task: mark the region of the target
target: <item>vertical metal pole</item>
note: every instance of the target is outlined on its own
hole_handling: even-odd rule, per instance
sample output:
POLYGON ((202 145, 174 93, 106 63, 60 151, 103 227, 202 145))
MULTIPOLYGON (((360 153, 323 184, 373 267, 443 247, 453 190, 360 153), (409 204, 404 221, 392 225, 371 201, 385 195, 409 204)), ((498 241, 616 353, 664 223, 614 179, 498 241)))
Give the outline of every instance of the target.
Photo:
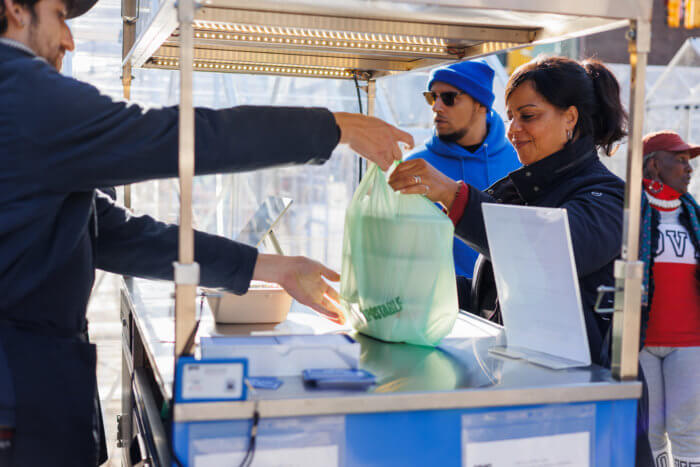
MULTIPOLYGON (((122 60, 124 60, 133 46, 135 41, 135 30, 138 13, 135 0, 122 0, 123 39, 122 56, 122 60)), ((132 79, 132 69, 130 61, 123 64, 122 75, 123 95, 126 100, 130 100, 132 79)), ((126 207, 131 209, 131 185, 124 185, 124 202, 126 207)))
MULTIPOLYGON (((366 90, 367 94, 367 99, 366 114, 369 116, 374 116, 376 109, 376 80, 372 79, 368 79, 367 84, 366 90)), ((358 177, 358 184, 362 179, 364 174, 367 170, 367 160, 363 158, 358 158, 358 166, 359 170, 358 177)))
POLYGON ((375 116, 376 106, 376 80, 370 79, 367 84, 367 115, 371 116, 375 116))
POLYGON ((196 287, 198 280, 198 273, 192 273, 196 268, 194 261, 194 237, 192 223, 192 191, 195 156, 195 142, 194 113, 192 92, 193 80, 193 25, 195 6, 194 0, 179 0, 178 4, 180 52, 179 66, 180 70, 179 140, 180 215, 179 238, 179 263, 175 265, 175 358, 190 353, 187 342, 194 330, 195 322, 195 309, 196 287))
MULTIPOLYGON (((135 22, 128 24, 124 19, 123 34, 124 58, 128 52, 128 51, 133 45, 135 33, 135 22), (126 48, 127 42, 127 37, 130 37, 130 44, 128 49, 126 48), (129 36, 127 36, 127 31, 129 31, 129 36)), ((123 65, 122 74, 123 93, 124 97, 127 101, 130 100, 132 77, 131 73, 132 73, 131 63, 129 62, 123 65)), ((132 188, 130 184, 124 186, 124 206, 128 208, 132 208, 132 188)))
POLYGON ((613 376, 620 380, 636 379, 638 370, 638 360, 641 314, 641 302, 643 271, 643 263, 638 260, 640 221, 642 166, 642 142, 645 82, 646 68, 651 36, 650 22, 641 20, 631 21, 628 37, 631 70, 630 81, 630 120, 627 173, 624 210, 622 259, 615 262, 615 277, 616 281, 615 308, 613 322, 612 367, 613 376))
MULTIPOLYGON (((121 289, 120 294, 120 316, 122 324, 121 393, 121 413, 117 416, 118 426, 117 446, 121 448, 127 448, 133 433, 131 416, 134 404, 132 390, 130 382, 133 369, 133 362, 131 330, 131 310, 125 304, 124 294, 129 293, 121 289)), ((122 0, 121 11, 123 32, 122 37, 122 61, 126 58, 135 41, 135 29, 138 13, 135 0, 122 0)), ((129 101, 130 95, 132 78, 131 62, 125 62, 122 68, 122 81, 124 98, 129 101)), ((131 185, 124 185, 124 201, 126 207, 131 208, 131 185)), ((130 461, 128 454, 128 449, 122 449, 122 465, 128 465, 130 461)), ((125 277, 127 283, 131 278, 125 277)))

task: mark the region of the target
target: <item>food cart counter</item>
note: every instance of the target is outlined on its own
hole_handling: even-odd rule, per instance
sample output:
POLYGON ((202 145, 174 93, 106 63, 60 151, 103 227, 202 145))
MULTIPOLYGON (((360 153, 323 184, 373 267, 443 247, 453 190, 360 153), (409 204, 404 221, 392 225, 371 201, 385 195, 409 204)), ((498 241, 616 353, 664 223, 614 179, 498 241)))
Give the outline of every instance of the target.
POLYGON ((130 94, 132 66, 180 70, 180 253, 175 268, 175 308, 170 285, 133 281, 122 290, 122 316, 124 325, 123 406, 120 428, 121 443, 131 445, 125 456, 126 464, 147 462, 153 465, 246 465, 253 451, 254 465, 468 465, 633 465, 636 401, 642 390, 637 377, 642 265, 637 261, 645 68, 650 44, 651 0, 536 1, 484 0, 292 0, 286 1, 206 0, 202 2, 167 0, 121 0, 124 24, 123 83, 127 99, 130 94), (206 308, 196 299, 197 269, 193 254, 191 197, 194 168, 193 71, 358 80, 366 83, 368 113, 373 113, 377 80, 394 74, 533 45, 573 38, 626 26, 631 68, 630 130, 622 257, 615 265, 615 299, 612 340, 612 373, 596 366, 556 371, 490 355, 487 349, 504 338, 500 329, 471 316, 461 315, 452 334, 436 349, 385 343, 359 336, 358 365, 377 375, 377 385, 364 391, 319 391, 304 386, 300 376, 285 375, 280 389, 251 391, 240 401, 198 401, 178 396, 175 369, 197 357, 193 329, 201 339, 228 339, 227 335, 332 333, 343 332, 304 310, 293 310, 285 324, 269 329, 215 327, 206 308), (257 431, 257 443, 249 436, 257 431))
POLYGON ((542 463, 545 459, 553 465, 632 465, 635 433, 628 425, 636 416, 636 400, 642 391, 639 381, 615 382, 609 370, 595 366, 564 370, 555 370, 490 354, 488 348, 503 344, 503 328, 471 315, 461 313, 451 334, 436 348, 381 342, 325 320, 307 308, 294 303, 287 320, 277 325, 216 325, 206 301, 198 299, 198 342, 241 336, 310 335, 324 336, 350 333, 359 345, 358 367, 376 375, 376 384, 367 389, 322 390, 305 385, 301 375, 264 375, 278 378, 282 384, 278 389, 250 389, 245 400, 184 401, 173 404, 174 371, 172 283, 130 279, 122 286, 122 315, 124 327, 124 363, 134 377, 127 379, 129 393, 136 412, 139 451, 129 461, 149 460, 154 465, 172 465, 174 452, 183 465, 239 465, 248 450, 252 421, 258 420, 255 465, 483 465, 500 460, 542 463), (172 447, 168 444, 167 425, 173 417, 172 447))

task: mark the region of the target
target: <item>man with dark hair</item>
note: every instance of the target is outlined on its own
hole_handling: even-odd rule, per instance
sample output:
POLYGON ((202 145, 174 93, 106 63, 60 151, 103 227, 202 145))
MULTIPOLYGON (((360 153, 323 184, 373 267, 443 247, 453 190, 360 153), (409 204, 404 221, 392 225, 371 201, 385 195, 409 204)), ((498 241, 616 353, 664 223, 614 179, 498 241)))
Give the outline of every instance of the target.
MULTIPOLYGON (((142 109, 136 105, 113 101, 91 86, 59 74, 64 54, 75 47, 66 20, 84 14, 97 0, 75 0, 71 5, 59 0, 41 0, 31 3, 20 0, 1 0, 4 29, 0 36, 0 269, 0 464, 18 466, 95 466, 98 462, 95 363, 95 347, 87 342, 85 313, 96 267, 121 274, 172 280, 178 240, 177 226, 163 224, 147 216, 134 216, 97 188, 177 175, 178 108, 142 109)), ((341 141, 385 169, 402 157, 398 142, 412 143, 411 136, 375 118, 312 108, 238 107, 216 111, 199 107, 195 112, 197 174, 241 171, 292 163, 322 164, 341 141)), ((252 278, 281 284, 296 300, 339 322, 338 294, 324 279, 339 280, 337 273, 308 258, 258 254, 254 248, 202 232, 195 232, 195 259, 201 267, 200 284, 245 294, 252 278)))
POLYGON ((21 0, 17 2, 7 2, 3 0, 0 10, 0 38, 5 45, 9 45, 14 41, 21 43, 34 52, 37 56, 42 57, 57 70, 61 69, 63 56, 66 50, 73 50, 74 46, 72 37, 65 22, 69 14, 68 4, 59 0, 53 5, 35 0, 21 0), (38 7, 42 9, 42 13, 49 13, 49 10, 63 20, 63 25, 60 21, 45 20, 43 24, 39 25, 38 7), (25 33, 18 36, 20 30, 25 33), (19 30, 15 26, 15 21, 19 27, 19 30))
MULTIPOLYGON (((515 150, 505 136, 505 129, 502 119, 491 107, 495 98, 493 91, 494 70, 485 62, 478 60, 455 63, 435 69, 431 72, 424 95, 434 114, 435 132, 431 139, 408 156, 406 160, 422 158, 456 182, 461 180, 480 190, 485 189, 520 166, 515 150)), ((454 246, 454 256, 456 275, 471 278, 478 253, 455 237, 454 246)))
POLYGON ((656 466, 700 466, 700 208, 695 200, 687 191, 692 172, 690 160, 700 155, 700 146, 686 144, 677 133, 670 131, 648 134, 643 140, 644 172, 640 258, 645 263, 643 309, 641 365, 648 385, 649 399, 649 439, 656 466))

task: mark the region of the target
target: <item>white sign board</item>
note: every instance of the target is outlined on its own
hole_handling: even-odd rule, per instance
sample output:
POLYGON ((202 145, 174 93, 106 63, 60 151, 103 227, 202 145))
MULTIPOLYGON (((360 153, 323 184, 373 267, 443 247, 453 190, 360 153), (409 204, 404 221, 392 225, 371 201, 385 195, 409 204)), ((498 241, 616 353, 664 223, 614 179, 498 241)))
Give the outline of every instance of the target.
MULTIPOLYGON (((337 446, 311 446, 313 447, 273 449, 256 449, 251 467, 335 467, 339 465, 339 451, 337 446)), ((222 453, 197 455, 194 460, 194 467, 228 467, 240 465, 246 452, 236 452, 234 453, 222 453)))
POLYGON ((525 467, 590 467, 589 450, 589 432, 584 432, 516 439, 480 442, 468 442, 463 448, 463 467, 510 467, 514 466, 525 467))
POLYGON ((505 351, 498 352, 516 358, 525 358, 536 363, 555 368, 561 368, 590 365, 591 360, 567 215, 566 209, 529 207, 494 204, 483 204, 483 212, 496 284, 503 317, 507 346, 505 351))

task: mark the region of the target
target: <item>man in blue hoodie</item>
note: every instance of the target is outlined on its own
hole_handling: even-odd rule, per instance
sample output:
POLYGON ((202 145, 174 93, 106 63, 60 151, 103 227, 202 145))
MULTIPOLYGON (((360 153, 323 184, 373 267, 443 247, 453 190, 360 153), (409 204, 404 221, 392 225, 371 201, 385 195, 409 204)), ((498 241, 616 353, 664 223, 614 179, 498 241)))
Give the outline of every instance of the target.
MULTIPOLYGON (((464 61, 435 69, 431 72, 425 97, 434 112, 435 134, 424 146, 416 149, 407 159, 422 158, 455 181, 463 180, 481 191, 520 166, 515 150, 506 138, 504 125, 499 115, 491 109, 494 99, 492 87, 495 70, 482 61, 464 61)), ((455 236, 454 245, 455 274, 472 278, 473 267, 478 254, 455 236)))

